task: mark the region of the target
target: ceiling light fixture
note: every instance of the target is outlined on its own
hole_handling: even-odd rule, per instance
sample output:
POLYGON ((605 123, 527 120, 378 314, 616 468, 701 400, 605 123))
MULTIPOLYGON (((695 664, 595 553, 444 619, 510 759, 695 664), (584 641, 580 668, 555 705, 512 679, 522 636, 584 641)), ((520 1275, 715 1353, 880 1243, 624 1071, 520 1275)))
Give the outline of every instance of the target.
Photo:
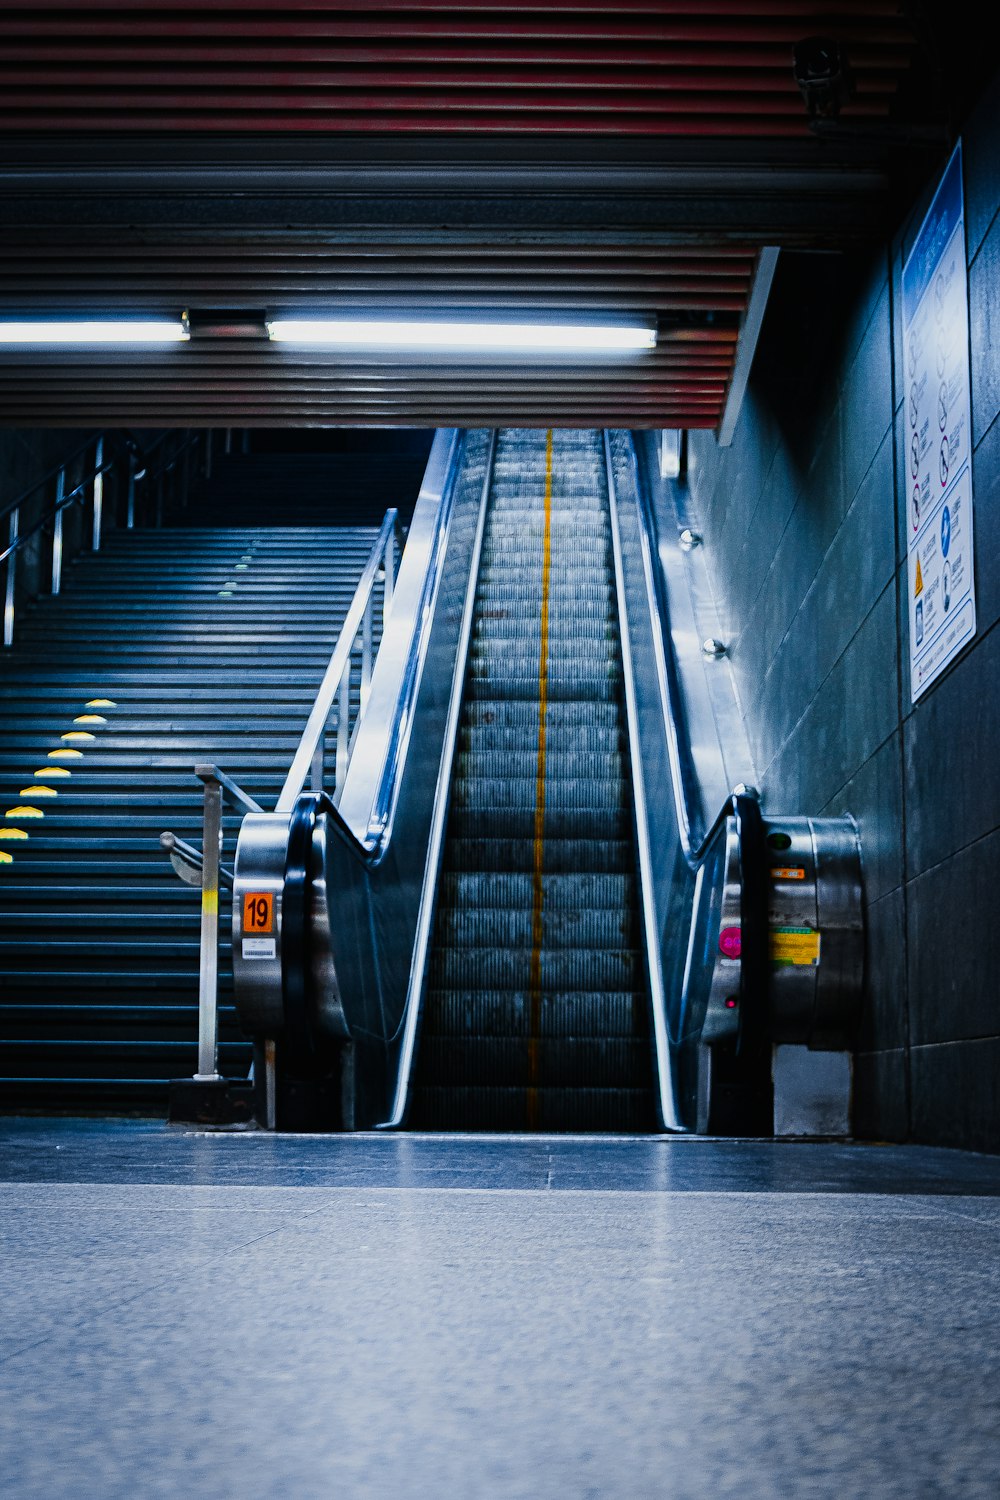
POLYGON ((0 321, 0 345, 120 345, 177 343, 187 341, 190 333, 185 319, 68 319, 64 320, 0 321))
POLYGON ((657 328, 632 324, 608 324, 501 322, 414 319, 394 320, 327 318, 269 319, 266 330, 271 341, 332 347, 344 346, 404 349, 532 350, 540 352, 631 352, 655 349, 657 328))

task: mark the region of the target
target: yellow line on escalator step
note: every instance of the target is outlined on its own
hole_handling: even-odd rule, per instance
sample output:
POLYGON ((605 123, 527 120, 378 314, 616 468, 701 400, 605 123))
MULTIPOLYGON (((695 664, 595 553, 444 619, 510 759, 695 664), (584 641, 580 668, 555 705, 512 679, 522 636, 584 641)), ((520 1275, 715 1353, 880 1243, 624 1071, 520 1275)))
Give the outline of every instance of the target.
POLYGON ((540 1127, 539 1101, 541 1022, 541 953, 543 929, 543 901, 547 690, 549 634, 549 602, 551 559, 551 522, 553 429, 546 432, 544 517, 539 644, 539 719, 537 753, 536 798, 534 821, 532 927, 532 946, 529 982, 530 1006, 528 1056, 527 1129, 534 1131, 540 1127))

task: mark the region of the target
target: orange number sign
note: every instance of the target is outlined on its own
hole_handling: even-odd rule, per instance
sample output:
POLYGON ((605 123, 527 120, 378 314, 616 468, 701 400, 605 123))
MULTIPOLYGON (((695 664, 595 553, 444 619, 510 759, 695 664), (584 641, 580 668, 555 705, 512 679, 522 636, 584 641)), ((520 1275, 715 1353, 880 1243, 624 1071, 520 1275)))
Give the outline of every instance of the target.
POLYGON ((243 934, 270 934, 273 930, 274 902, 273 893, 258 893, 245 893, 243 900, 243 934))

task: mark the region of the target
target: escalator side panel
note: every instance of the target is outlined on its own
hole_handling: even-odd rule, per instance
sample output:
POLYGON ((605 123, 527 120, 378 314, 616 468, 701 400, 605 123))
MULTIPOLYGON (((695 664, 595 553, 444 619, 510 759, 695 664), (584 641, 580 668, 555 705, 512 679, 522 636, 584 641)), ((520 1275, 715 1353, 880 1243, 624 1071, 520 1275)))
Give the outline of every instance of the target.
POLYGON ((364 1129, 385 1119, 390 1110, 421 897, 426 881, 437 876, 425 867, 454 671, 455 656, 469 580, 473 544, 478 522, 490 440, 488 431, 468 432, 456 487, 446 549, 409 736, 406 768, 392 816, 392 837, 383 841, 381 857, 359 866, 356 846, 325 819, 320 822, 325 845, 325 877, 328 889, 337 892, 336 917, 328 939, 355 1049, 355 1124, 364 1129))

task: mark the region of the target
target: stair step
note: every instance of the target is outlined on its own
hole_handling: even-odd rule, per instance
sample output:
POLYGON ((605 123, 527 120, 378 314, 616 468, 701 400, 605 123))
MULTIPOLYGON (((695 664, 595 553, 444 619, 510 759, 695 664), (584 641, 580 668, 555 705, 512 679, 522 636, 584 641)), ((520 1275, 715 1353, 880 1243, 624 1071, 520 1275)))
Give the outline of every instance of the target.
MULTIPOLYGON (((216 762, 266 807, 276 799, 375 536, 376 527, 312 527, 171 528, 110 534, 100 555, 84 555, 65 569, 60 597, 42 596, 21 614, 0 687, 0 823, 27 833, 27 839, 0 842, 11 861, 0 866, 0 917, 4 1108, 143 1110, 163 1115, 169 1079, 192 1075, 197 1065, 200 892, 179 882, 158 842, 166 827, 201 846, 203 789, 192 773, 195 762, 216 762), (95 734, 71 760, 52 759, 47 752, 67 746, 61 735, 77 729, 95 734), (3 818, 8 807, 37 806, 43 818, 3 818), (105 724, 73 725, 87 711, 99 712, 105 724), (88 711, 93 698, 110 698, 115 706, 88 711), (55 796, 27 792, 33 785, 51 789, 55 796)), ((237 1027, 226 944, 231 906, 224 892, 220 914, 220 1067, 245 1079, 252 1052, 237 1027)), ((226 862, 231 862, 241 816, 227 809, 224 822, 226 862)), ((349 697, 357 713, 360 666, 349 697)), ((380 611, 376 608, 372 639, 381 639, 380 611)))

